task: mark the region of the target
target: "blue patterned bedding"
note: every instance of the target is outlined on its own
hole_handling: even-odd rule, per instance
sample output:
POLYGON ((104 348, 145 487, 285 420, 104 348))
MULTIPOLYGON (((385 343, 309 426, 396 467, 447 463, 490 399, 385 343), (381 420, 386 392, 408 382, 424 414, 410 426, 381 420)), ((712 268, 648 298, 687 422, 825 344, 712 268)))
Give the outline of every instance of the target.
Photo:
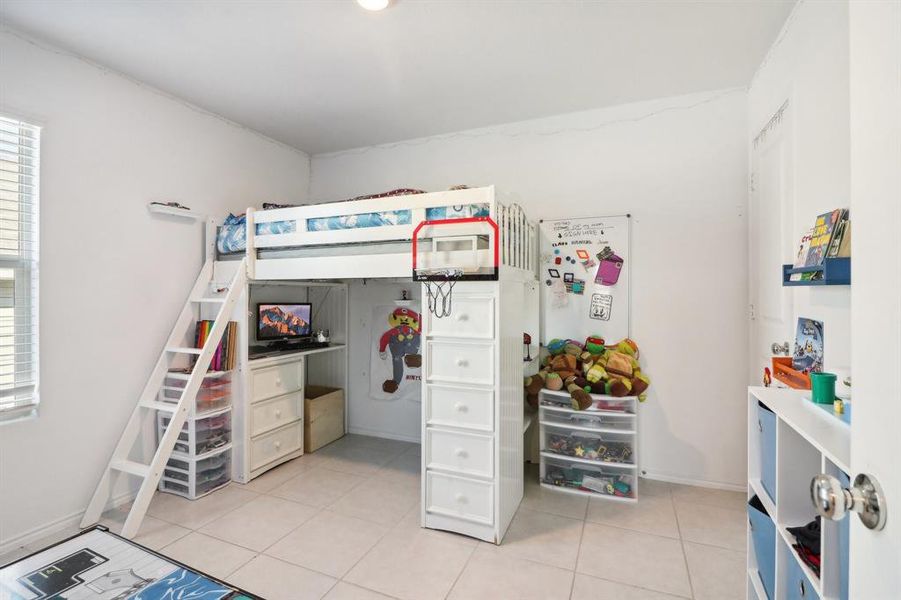
MULTIPOLYGON (((397 225, 410 225, 412 217, 412 211, 408 209, 398 210, 306 219, 307 231, 329 231, 397 225)), ((244 215, 229 215, 217 234, 217 248, 220 254, 226 254, 244 251, 246 247, 246 220, 244 215)), ((450 219, 489 216, 489 208, 487 204, 473 204, 430 208, 426 210, 426 220, 450 219)), ((278 221, 256 224, 256 235, 290 233, 296 231, 296 221, 278 221)))

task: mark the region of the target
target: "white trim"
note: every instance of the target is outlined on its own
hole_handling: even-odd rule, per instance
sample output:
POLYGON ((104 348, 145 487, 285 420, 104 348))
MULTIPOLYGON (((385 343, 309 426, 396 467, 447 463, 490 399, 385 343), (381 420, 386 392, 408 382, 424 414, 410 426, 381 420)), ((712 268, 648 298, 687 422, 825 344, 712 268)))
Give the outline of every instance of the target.
POLYGON ((705 480, 675 476, 653 471, 641 470, 640 477, 644 479, 659 481, 670 483, 730 491, 742 492, 746 492, 747 488, 746 484, 737 484, 705 480))
MULTIPOLYGON (((0 540, 0 555, 4 555, 15 550, 35 543, 67 529, 77 529, 85 509, 81 509, 67 515, 30 529, 7 540, 0 540)), ((111 499, 105 508, 104 512, 133 500, 136 492, 126 492, 111 499)))

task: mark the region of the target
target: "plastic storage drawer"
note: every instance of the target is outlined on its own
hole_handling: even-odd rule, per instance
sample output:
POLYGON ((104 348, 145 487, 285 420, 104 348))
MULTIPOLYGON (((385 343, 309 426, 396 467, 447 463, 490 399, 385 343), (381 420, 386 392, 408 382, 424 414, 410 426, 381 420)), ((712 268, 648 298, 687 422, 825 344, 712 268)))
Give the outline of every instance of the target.
POLYGON ((747 507, 754 553, 756 557, 757 569, 765 591, 769 600, 774 600, 775 578, 776 529, 774 523, 763 507, 756 495, 747 507))
POLYGON ((634 465, 634 436, 630 434, 616 433, 602 433, 580 430, 575 430, 541 423, 542 434, 541 449, 545 452, 562 455, 572 459, 602 463, 615 463, 627 465, 634 465))
MULTIPOLYGON (((189 418, 184 424, 174 447, 174 452, 194 457, 201 455, 224 446, 231 442, 231 410, 228 408, 202 417, 189 418)), ((158 438, 160 440, 170 419, 169 414, 157 412, 158 438)))
POLYGON ((777 419, 775 413, 762 405, 758 405, 758 425, 760 456, 761 482, 765 490, 769 495, 775 504, 776 496, 775 482, 776 478, 776 439, 777 419))
POLYGON ((231 446, 219 450, 197 458, 191 458, 174 455, 168 462, 160 482, 159 489, 192 499, 196 499, 213 491, 227 484, 231 479, 231 446))
POLYGON ((542 405, 540 409, 540 418, 545 424, 584 429, 607 430, 614 430, 626 433, 634 433, 635 419, 627 416, 612 415, 579 411, 554 406, 542 405))
MULTIPOLYGON (((231 404, 231 371, 207 373, 204 378, 198 391, 192 414, 198 415, 223 408, 231 404)), ((174 403, 178 402, 188 381, 189 374, 180 372, 169 372, 166 377, 160 395, 160 401, 174 403)))
POLYGON ((798 561, 799 559, 794 555, 795 550, 789 547, 788 550, 791 556, 788 556, 788 567, 786 575, 786 592, 785 596, 786 600, 820 600, 820 596, 803 571, 798 561))
MULTIPOLYGON (((586 414, 594 412, 621 414, 635 414, 637 397, 632 396, 619 398, 610 396, 591 394, 592 402, 592 406, 584 411, 578 411, 586 414)), ((540 391, 539 398, 540 403, 547 406, 560 406, 568 408, 571 407, 571 397, 569 392, 546 390, 540 391)))
POLYGON ((541 482, 546 485, 553 486, 595 494, 599 496, 612 496, 630 499, 636 498, 635 489, 636 479, 630 471, 604 466, 600 462, 597 466, 588 464, 568 462, 564 460, 547 458, 542 463, 541 482))

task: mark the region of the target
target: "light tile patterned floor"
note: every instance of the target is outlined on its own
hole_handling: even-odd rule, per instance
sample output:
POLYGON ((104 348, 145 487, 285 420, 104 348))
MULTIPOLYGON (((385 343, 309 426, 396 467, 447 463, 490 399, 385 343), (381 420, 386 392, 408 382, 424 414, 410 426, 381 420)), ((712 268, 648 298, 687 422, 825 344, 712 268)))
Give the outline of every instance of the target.
MULTIPOLYGON (((500 547, 466 537, 419 528, 419 445, 351 435, 313 454, 289 462, 245 485, 233 484, 194 503, 168 494, 157 494, 136 541, 271 600, 481 599, 663 600, 681 598, 726 600, 745 598, 745 499, 743 494, 642 480, 639 503, 632 505, 585 499, 538 487, 536 467, 528 465, 524 500, 500 547)), ((0 558, 0 564, 55 541, 44 540, 0 558)))

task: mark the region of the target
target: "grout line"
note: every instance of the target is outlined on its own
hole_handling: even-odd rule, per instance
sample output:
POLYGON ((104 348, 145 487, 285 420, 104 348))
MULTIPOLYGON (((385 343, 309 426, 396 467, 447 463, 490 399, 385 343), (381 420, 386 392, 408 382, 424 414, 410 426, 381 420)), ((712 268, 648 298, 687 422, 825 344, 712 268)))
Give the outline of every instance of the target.
POLYGON ((460 570, 446 593, 442 598, 448 598, 453 591, 456 585, 459 581, 468 566, 480 544, 487 542, 478 541, 476 545, 472 549, 466 561, 460 570))
POLYGON ((676 521, 677 528, 679 535, 679 540, 682 551, 683 559, 683 563, 685 567, 689 583, 691 598, 695 598, 694 587, 690 570, 687 559, 687 555, 685 551, 685 541, 682 536, 681 528, 678 511, 676 508, 676 503, 672 493, 672 489, 670 489, 670 498, 676 521))
POLYGON ((572 576, 568 598, 572 598, 574 591, 575 578, 578 571, 577 571, 582 550, 582 545, 584 538, 584 534, 587 523, 588 504, 590 503, 590 498, 589 501, 586 505, 586 511, 585 513, 586 519, 583 518, 576 558, 574 565, 573 564, 572 576))

